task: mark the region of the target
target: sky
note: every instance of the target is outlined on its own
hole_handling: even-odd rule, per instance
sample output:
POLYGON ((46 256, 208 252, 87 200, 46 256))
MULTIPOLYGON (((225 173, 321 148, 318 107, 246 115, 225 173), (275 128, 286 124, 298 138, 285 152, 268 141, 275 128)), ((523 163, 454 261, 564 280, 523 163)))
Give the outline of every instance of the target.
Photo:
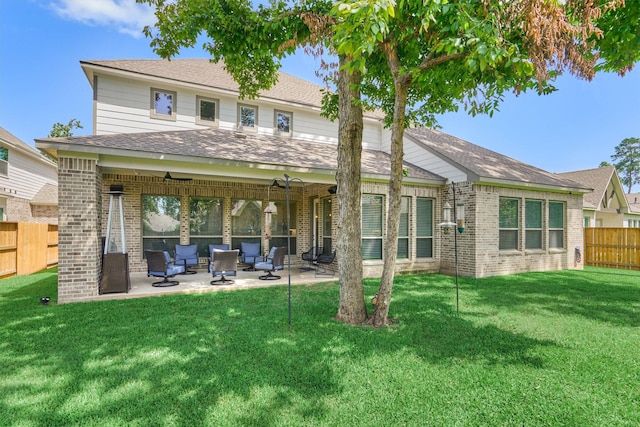
MULTIPOLYGON (((47 137, 55 122, 66 123, 77 118, 84 128, 74 130, 74 135, 92 134, 92 98, 91 87, 79 64, 80 60, 118 59, 158 59, 142 32, 142 27, 155 23, 152 10, 131 0, 0 0, 0 126, 33 147, 34 139, 47 137)), ((615 148, 624 138, 640 137, 640 63, 636 69, 622 78, 615 74, 599 74, 591 83, 564 75, 556 81, 557 92, 545 96, 529 93, 518 96, 508 95, 494 116, 468 116, 464 111, 438 116, 442 131, 489 149, 551 172, 565 172, 598 167, 602 161, 610 161, 615 148)), ((299 54, 284 60, 282 71, 321 84, 313 72, 319 65, 315 59, 299 54)), ((208 57, 205 51, 194 48, 182 51, 179 57, 188 58, 208 57)))

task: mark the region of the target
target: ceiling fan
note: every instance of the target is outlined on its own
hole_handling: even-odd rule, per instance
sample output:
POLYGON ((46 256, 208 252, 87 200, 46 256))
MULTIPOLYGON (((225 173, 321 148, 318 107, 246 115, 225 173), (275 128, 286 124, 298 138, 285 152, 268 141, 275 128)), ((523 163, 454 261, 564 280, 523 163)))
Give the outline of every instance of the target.
POLYGON ((188 178, 172 177, 170 173, 171 172, 167 172, 164 177, 165 182, 166 180, 185 181, 190 181, 194 178, 188 178))

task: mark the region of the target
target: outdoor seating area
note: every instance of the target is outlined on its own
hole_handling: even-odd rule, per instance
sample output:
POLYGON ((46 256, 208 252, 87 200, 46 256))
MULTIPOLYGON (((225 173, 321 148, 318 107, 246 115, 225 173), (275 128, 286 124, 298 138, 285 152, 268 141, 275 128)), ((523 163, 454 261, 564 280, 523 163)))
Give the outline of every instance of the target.
MULTIPOLYGON (((234 276, 225 273, 225 278, 233 277, 233 281, 216 282, 212 285, 212 274, 208 268, 199 268, 195 270, 195 274, 176 276, 180 279, 178 285, 158 287, 154 286, 146 272, 130 274, 131 287, 127 293, 110 293, 97 296, 96 300, 133 298, 171 294, 179 294, 211 292, 277 286, 288 286, 289 271, 286 265, 286 255, 285 257, 285 267, 280 271, 281 278, 277 280, 263 280, 258 277, 264 275, 264 271, 244 271, 240 267, 234 276)), ((290 278, 292 285, 306 285, 338 279, 316 276, 315 271, 302 271, 296 266, 292 265, 290 278)), ((213 279, 221 277, 218 273, 213 279)))

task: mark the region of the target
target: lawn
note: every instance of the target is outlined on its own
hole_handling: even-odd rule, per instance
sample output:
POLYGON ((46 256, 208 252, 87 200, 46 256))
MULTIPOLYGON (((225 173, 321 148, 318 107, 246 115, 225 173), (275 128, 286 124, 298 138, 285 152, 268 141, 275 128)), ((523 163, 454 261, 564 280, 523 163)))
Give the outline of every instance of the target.
MULTIPOLYGON (((331 319, 337 310, 338 291, 336 283, 292 287, 292 328, 287 323, 287 287, 58 305, 56 301, 56 270, 0 281, 0 426, 197 426, 403 426, 639 426, 640 418, 640 272, 588 268, 583 271, 536 273, 481 279, 460 279, 460 315, 456 315, 454 279, 439 275, 400 276, 396 279, 390 314, 396 325, 382 330, 347 326, 331 319), (40 304, 40 296, 52 297, 48 306, 40 304)), ((376 281, 367 281, 365 287, 368 300, 376 291, 376 281)))

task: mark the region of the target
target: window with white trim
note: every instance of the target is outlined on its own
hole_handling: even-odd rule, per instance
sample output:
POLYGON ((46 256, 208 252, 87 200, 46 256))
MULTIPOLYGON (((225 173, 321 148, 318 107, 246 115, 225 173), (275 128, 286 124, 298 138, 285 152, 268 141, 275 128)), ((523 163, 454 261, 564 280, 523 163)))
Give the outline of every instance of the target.
POLYGON ((152 118, 175 121, 176 120, 177 106, 177 92, 163 89, 151 88, 151 99, 150 112, 152 118))
POLYGON ((398 237, 397 259, 405 259, 409 258, 410 246, 409 244, 410 218, 411 197, 401 197, 400 218, 398 237))
POLYGON ((543 210, 542 212, 543 204, 541 200, 525 200, 525 249, 542 249, 543 247, 542 237, 543 227, 543 210))
POLYGON ((433 258, 433 230, 434 226, 433 221, 433 199, 423 198, 416 198, 416 258, 433 258))
POLYGON ((519 200, 517 199, 501 197, 499 201, 499 250, 519 250, 519 200))
POLYGON ((238 104, 238 129, 252 131, 257 131, 258 123, 258 107, 256 106, 242 104, 238 104))
POLYGON ((562 202, 558 202, 550 201, 548 206, 549 248, 552 249, 564 249, 564 226, 565 222, 564 217, 565 204, 562 202))
POLYGON ((278 110, 274 110, 274 125, 275 133, 279 135, 286 136, 292 136, 293 117, 293 113, 278 110))
POLYGON ((5 147, 0 147, 0 175, 4 176, 8 176, 8 170, 9 150, 5 147))
POLYGON ((362 256, 363 260, 378 260, 382 259, 383 222, 383 211, 384 201, 383 196, 379 195, 364 194, 362 197, 362 256))
POLYGON ((216 127, 219 123, 219 99, 208 98, 200 96, 196 96, 196 123, 202 125, 216 127))

